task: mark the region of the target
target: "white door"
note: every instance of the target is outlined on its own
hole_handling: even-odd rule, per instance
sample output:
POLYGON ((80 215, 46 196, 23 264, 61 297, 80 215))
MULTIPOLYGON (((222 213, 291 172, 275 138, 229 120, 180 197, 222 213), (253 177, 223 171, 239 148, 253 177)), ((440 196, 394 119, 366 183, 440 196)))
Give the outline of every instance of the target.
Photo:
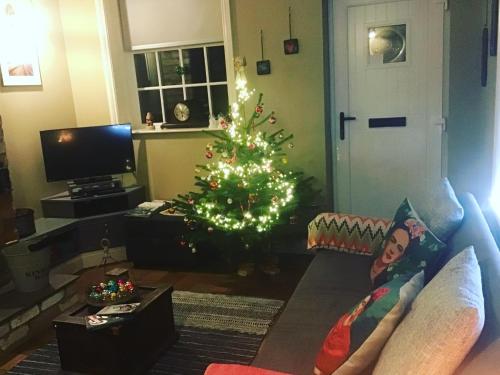
POLYGON ((435 0, 373 1, 367 0, 333 0, 334 8, 335 126, 336 158, 334 180, 336 211, 391 218, 404 197, 419 194, 434 185, 441 176, 441 165, 443 65, 443 1, 435 0), (341 134, 340 112, 356 119, 344 122, 345 134, 341 134))

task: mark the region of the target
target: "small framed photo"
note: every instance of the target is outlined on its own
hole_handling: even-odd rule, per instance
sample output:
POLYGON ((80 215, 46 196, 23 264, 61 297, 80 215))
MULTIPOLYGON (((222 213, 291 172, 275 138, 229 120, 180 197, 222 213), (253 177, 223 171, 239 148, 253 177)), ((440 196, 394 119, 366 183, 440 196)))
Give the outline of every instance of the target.
POLYGON ((1 66, 2 81, 4 86, 20 86, 41 85, 40 71, 39 69, 38 60, 36 57, 31 60, 20 61, 4 60, 0 62, 1 66))
POLYGON ((257 61, 257 74, 260 75, 266 75, 271 73, 271 64, 270 60, 260 60, 262 61, 257 61))
POLYGON ((299 44, 298 39, 294 39, 289 39, 284 41, 284 51, 285 55, 295 54, 299 53, 299 44))
POLYGON ((2 38, 0 45, 0 63, 3 86, 36 85, 41 85, 40 69, 36 44, 36 35, 32 26, 33 13, 31 1, 27 0, 0 0, 0 35, 9 36, 2 38))

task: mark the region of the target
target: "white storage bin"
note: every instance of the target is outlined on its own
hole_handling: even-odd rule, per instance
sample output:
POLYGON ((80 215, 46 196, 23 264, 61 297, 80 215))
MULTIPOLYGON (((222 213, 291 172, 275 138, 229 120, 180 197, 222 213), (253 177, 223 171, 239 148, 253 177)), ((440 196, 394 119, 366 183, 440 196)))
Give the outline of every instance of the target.
POLYGON ((50 257, 50 251, 48 247, 33 251, 28 250, 30 243, 22 241, 7 247, 2 250, 6 260, 17 290, 21 292, 32 292, 45 288, 49 283, 50 257))

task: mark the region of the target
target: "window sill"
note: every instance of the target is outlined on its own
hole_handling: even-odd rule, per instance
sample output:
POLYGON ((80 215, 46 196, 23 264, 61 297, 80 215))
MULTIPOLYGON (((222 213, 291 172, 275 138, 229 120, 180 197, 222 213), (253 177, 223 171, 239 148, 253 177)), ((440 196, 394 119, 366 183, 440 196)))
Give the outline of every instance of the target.
POLYGON ((158 129, 160 130, 152 129, 136 129, 132 130, 132 134, 136 136, 145 135, 161 135, 173 133, 199 133, 206 132, 221 131, 224 129, 215 129, 206 127, 204 128, 192 128, 170 129, 158 129))

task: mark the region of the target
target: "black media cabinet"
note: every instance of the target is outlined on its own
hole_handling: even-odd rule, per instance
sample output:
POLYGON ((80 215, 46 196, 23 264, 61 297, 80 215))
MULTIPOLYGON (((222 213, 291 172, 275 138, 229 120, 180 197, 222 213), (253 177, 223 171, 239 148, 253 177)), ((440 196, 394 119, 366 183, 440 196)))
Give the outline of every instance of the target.
POLYGON ((63 242, 67 245, 57 251, 52 257, 57 259, 56 264, 81 253, 102 249, 101 239, 109 238, 111 247, 125 246, 125 216, 128 212, 146 199, 144 186, 129 187, 123 192, 84 198, 72 199, 64 193, 41 199, 42 208, 44 217, 36 221, 37 232, 28 239, 36 239, 41 238, 52 245, 54 249, 58 249, 63 242))
POLYGON ((79 218, 104 214, 128 210, 134 208, 145 200, 145 191, 144 186, 137 186, 127 188, 122 192, 72 199, 67 192, 62 193, 41 199, 42 210, 45 217, 75 218, 79 218))
POLYGON ((182 246, 181 241, 186 230, 186 226, 181 216, 165 216, 157 213, 147 217, 126 216, 125 228, 126 236, 126 248, 128 260, 133 262, 136 267, 143 268, 155 268, 169 266, 184 266, 188 267, 193 266, 197 263, 197 255, 192 253, 191 249, 187 246, 182 246))
POLYGON ((220 272, 225 273, 234 271, 234 267, 221 257, 220 252, 208 244, 198 244, 196 253, 193 253, 191 248, 186 243, 182 244, 188 230, 183 216, 154 214, 148 217, 141 217, 125 215, 125 230, 127 259, 133 262, 137 268, 174 268, 178 270, 220 272))

